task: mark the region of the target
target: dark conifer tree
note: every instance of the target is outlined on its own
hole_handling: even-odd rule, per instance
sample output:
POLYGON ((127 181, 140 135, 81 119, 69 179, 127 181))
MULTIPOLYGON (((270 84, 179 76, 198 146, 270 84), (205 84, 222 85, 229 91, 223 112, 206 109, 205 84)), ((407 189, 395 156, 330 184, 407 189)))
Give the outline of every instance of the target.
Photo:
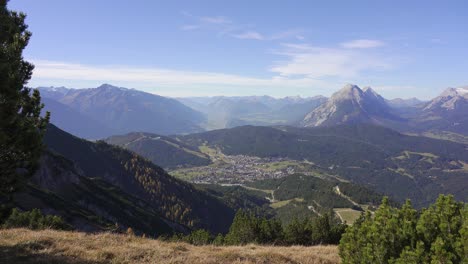
POLYGON ((22 54, 23 50, 27 45, 31 35, 25 23, 25 14, 7 10, 7 0, 0 0, 0 192, 3 202, 7 201, 7 197, 17 188, 22 179, 32 174, 36 169, 42 149, 42 137, 49 119, 48 112, 45 117, 41 117, 42 106, 39 91, 33 91, 25 86, 31 77, 34 66, 23 59, 22 54))

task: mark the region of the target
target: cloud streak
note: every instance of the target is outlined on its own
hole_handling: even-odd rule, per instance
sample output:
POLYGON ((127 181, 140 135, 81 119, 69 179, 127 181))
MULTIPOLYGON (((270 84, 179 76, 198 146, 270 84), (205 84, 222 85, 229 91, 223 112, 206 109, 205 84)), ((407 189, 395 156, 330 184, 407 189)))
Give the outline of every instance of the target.
POLYGON ((228 24, 233 23, 230 20, 225 17, 221 16, 216 16, 212 17, 207 16, 199 18, 202 22, 204 22, 212 24, 228 24))
POLYGON ((303 44, 283 44, 283 50, 274 53, 286 57, 286 60, 278 62, 269 70, 285 77, 290 77, 299 76, 318 79, 333 77, 345 79, 349 80, 357 77, 364 72, 370 70, 386 70, 391 68, 392 66, 386 59, 375 54, 357 50, 342 48, 330 48, 320 47, 303 44))
POLYGON ((183 25, 182 27, 181 25, 181 30, 187 31, 191 30, 195 30, 200 28, 200 25, 183 25))
POLYGON ((263 35, 255 31, 248 31, 240 34, 238 34, 232 35, 236 38, 241 39, 248 39, 259 40, 263 40, 266 38, 263 35))
POLYGON ((252 40, 260 40, 264 41, 266 40, 273 41, 271 40, 291 39, 304 40, 305 38, 302 34, 304 30, 292 29, 269 34, 265 34, 253 29, 252 25, 244 25, 235 23, 226 17, 222 16, 196 16, 186 12, 182 12, 183 15, 191 20, 191 23, 181 26, 180 29, 184 31, 205 29, 217 31, 218 35, 231 37, 239 39, 252 40))
POLYGON ((385 43, 381 41, 377 40, 363 39, 357 39, 359 40, 354 40, 342 43, 341 46, 345 48, 354 49, 364 49, 380 47, 385 45, 385 43))
POLYGON ((35 67, 33 79, 59 80, 80 81, 95 81, 96 83, 113 82, 123 82, 132 83, 137 87, 187 87, 194 86, 201 87, 205 86, 236 87, 309 87, 329 87, 325 82, 305 77, 303 78, 287 78, 280 76, 274 76, 270 78, 259 78, 230 74, 207 72, 182 71, 157 68, 137 68, 125 66, 108 66, 102 65, 98 66, 39 60, 33 60, 35 67))

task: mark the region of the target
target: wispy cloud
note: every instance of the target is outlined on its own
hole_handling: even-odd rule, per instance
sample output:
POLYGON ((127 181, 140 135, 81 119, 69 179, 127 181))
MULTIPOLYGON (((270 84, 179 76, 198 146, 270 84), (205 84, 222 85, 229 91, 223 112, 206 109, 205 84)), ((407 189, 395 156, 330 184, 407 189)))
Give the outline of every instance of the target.
POLYGON ((328 88, 333 87, 329 83, 307 77, 297 78, 290 78, 282 76, 273 76, 269 78, 259 78, 239 75, 210 72, 184 71, 156 68, 139 68, 124 66, 92 65, 86 65, 74 63, 48 61, 40 60, 33 60, 35 67, 33 81, 36 79, 46 80, 50 83, 54 83, 54 80, 61 81, 62 84, 64 80, 70 83, 78 81, 82 82, 109 83, 131 83, 132 87, 145 88, 174 87, 182 87, 186 88, 195 87, 199 88, 208 87, 217 87, 266 88, 270 89, 275 87, 280 88, 288 87, 293 88, 307 88, 312 89, 313 87, 328 88))
POLYGON ((380 92, 384 91, 405 91, 405 92, 417 90, 418 88, 418 87, 410 85, 376 85, 378 86, 373 86, 374 89, 380 92))
POLYGON ((385 45, 385 43, 381 41, 377 40, 363 39, 357 39, 359 40, 354 40, 342 43, 341 46, 345 48, 354 49, 364 49, 380 47, 385 45))
POLYGON ((272 34, 269 36, 268 37, 269 40, 279 40, 283 39, 294 38, 300 40, 302 40, 306 38, 302 35, 304 32, 304 31, 300 29, 290 29, 292 30, 288 30, 279 32, 272 34))
POLYGON ((236 34, 232 35, 236 38, 241 39, 250 39, 259 40, 263 40, 265 39, 264 36, 259 33, 255 31, 249 31, 238 34, 236 34))
POLYGON ((446 41, 443 40, 439 38, 433 38, 430 40, 432 43, 439 44, 446 44, 446 41))
POLYGON ((186 31, 199 29, 200 27, 200 25, 184 25, 180 27, 182 28, 181 29, 186 31))
POLYGON ((230 20, 225 17, 221 16, 206 16, 204 17, 200 17, 199 19, 203 22, 209 23, 212 24, 228 24, 232 23, 230 20))
POLYGON ((358 77, 363 72, 369 70, 384 70, 393 67, 386 59, 374 53, 369 53, 364 51, 344 48, 330 48, 313 46, 305 44, 283 44, 283 49, 274 53, 287 57, 287 59, 276 63, 270 70, 282 76, 290 77, 293 76, 304 76, 311 78, 318 79, 332 77, 347 79, 358 77))
POLYGON ((191 20, 189 23, 180 27, 180 29, 185 31, 199 29, 203 29, 216 31, 218 36, 227 36, 239 39, 262 40, 272 40, 291 39, 304 40, 303 30, 293 29, 267 34, 265 33, 261 33, 257 30, 255 30, 253 26, 249 24, 240 24, 235 22, 224 16, 196 16, 188 12, 182 12, 183 15, 191 20))

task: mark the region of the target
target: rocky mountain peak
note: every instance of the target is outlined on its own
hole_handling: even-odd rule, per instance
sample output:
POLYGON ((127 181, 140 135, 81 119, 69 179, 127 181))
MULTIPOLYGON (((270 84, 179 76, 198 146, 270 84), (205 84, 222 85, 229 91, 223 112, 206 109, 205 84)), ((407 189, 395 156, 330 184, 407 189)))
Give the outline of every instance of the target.
POLYGON ((106 84, 103 84, 97 87, 96 89, 100 90, 104 90, 108 91, 115 90, 125 91, 129 89, 121 87, 114 86, 110 84, 104 83, 106 84))
POLYGON ((368 122, 373 123, 380 123, 379 120, 388 119, 395 119, 391 112, 389 107, 383 98, 379 94, 369 87, 362 89, 356 85, 348 84, 337 92, 333 94, 331 98, 326 102, 306 115, 302 123, 305 126, 327 126, 340 124, 357 123, 364 123, 368 122))
POLYGON ((428 111, 435 111, 439 109, 453 110, 462 107, 466 107, 468 98, 468 87, 460 87, 458 88, 448 88, 442 92, 439 96, 430 101, 424 108, 423 110, 428 111))
POLYGON ((360 101, 363 95, 363 91, 356 85, 351 84, 347 84, 341 89, 337 92, 332 95, 331 99, 334 101, 353 100, 355 100, 360 101))

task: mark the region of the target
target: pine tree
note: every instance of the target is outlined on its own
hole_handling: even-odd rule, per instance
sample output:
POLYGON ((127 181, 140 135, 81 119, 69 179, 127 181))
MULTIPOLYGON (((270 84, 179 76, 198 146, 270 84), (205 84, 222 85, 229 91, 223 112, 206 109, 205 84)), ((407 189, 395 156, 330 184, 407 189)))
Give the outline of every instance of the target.
POLYGON ((373 217, 369 213, 355 222, 353 226, 349 227, 344 234, 339 246, 342 263, 436 263, 468 263, 468 259, 467 205, 455 201, 452 195, 447 196, 441 195, 433 205, 418 212, 413 208, 408 200, 401 209, 394 208, 388 205, 386 198, 373 217))
POLYGON ((296 218, 290 223, 290 224, 286 226, 285 231, 285 237, 286 243, 290 244, 291 245, 310 245, 311 243, 311 235, 312 235, 309 224, 307 219, 300 220, 296 218))
POLYGON ((257 242, 263 244, 277 244, 282 242, 283 240, 283 229, 280 221, 275 219, 269 220, 262 218, 258 223, 258 229, 257 242))
POLYGON ((42 107, 39 91, 24 87, 31 77, 34 66, 22 58, 22 51, 27 45, 31 35, 25 23, 25 14, 7 10, 7 0, 0 0, 0 193, 1 197, 6 197, 14 191, 23 178, 31 175, 37 167, 42 148, 42 137, 49 119, 49 113, 44 118, 40 116, 42 107))
POLYGON ((225 243, 232 245, 241 245, 249 243, 253 243, 256 242, 258 231, 257 219, 252 215, 243 211, 242 209, 239 209, 236 214, 230 228, 228 233, 225 238, 225 243))

